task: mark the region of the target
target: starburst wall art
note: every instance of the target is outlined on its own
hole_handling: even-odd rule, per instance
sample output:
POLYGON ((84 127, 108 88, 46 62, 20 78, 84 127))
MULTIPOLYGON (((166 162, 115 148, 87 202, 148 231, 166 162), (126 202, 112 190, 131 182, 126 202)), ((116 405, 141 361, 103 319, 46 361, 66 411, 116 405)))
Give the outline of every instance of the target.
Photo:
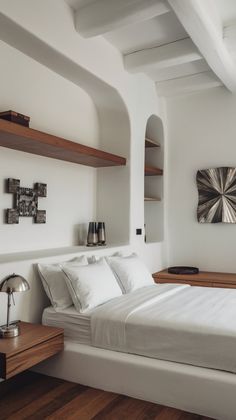
POLYGON ((236 223, 236 168, 230 167, 221 167, 217 168, 214 168, 202 170, 198 170, 196 178, 199 197, 197 213, 197 218, 200 223, 236 223))

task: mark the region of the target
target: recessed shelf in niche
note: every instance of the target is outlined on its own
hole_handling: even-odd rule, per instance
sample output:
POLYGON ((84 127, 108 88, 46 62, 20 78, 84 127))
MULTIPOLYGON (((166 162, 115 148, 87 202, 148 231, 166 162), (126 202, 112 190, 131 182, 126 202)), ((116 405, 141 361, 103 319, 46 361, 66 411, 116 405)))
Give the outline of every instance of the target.
POLYGON ((145 164, 145 176, 159 176, 163 175, 163 170, 157 167, 147 166, 145 164))
POLYGON ((147 202, 157 202, 161 201, 161 198, 159 197, 144 197, 144 201, 147 202))
POLYGON ((152 115, 147 122, 145 137, 145 166, 144 189, 144 218, 146 243, 151 243, 163 241, 164 233, 164 203, 163 178, 164 152, 164 140, 162 123, 160 118, 155 115, 152 115))
POLYGON ((52 135, 7 121, 0 119, 0 146, 46 157, 62 160, 97 168, 101 167, 118 166, 126 165, 126 158, 80 144, 57 136, 52 135))
POLYGON ((146 148, 155 147, 160 147, 160 143, 157 141, 150 139, 146 137, 145 140, 145 146, 146 148))

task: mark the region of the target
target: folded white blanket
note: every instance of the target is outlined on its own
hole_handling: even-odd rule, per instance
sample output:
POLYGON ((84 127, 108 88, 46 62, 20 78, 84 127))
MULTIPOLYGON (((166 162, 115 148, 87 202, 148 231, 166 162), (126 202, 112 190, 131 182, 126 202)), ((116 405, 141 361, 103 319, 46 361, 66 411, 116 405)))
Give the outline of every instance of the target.
POLYGON ((150 357, 229 371, 236 372, 236 290, 225 289, 193 287, 186 285, 164 284, 145 287, 134 292, 112 300, 96 309, 93 313, 91 319, 92 342, 94 346, 124 352, 132 353, 150 357))

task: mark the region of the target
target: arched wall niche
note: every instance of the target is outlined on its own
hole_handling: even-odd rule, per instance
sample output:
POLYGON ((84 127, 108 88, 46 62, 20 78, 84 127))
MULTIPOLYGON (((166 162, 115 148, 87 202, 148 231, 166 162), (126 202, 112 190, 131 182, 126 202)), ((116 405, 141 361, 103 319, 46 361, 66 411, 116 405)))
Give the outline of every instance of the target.
POLYGON ((107 238, 109 243, 118 244, 124 244, 129 243, 130 227, 130 168, 128 163, 130 160, 130 124, 127 110, 118 92, 114 89, 109 87, 106 91, 101 92, 93 99, 97 106, 100 124, 100 144, 101 148, 110 152, 123 156, 127 158, 127 165, 124 167, 101 168, 97 170, 97 218, 106 223, 107 238))
MULTIPOLYGON (((161 242, 164 238, 164 198, 163 175, 148 175, 148 171, 146 169, 144 179, 144 213, 145 235, 145 239, 147 243, 154 242, 161 242)), ((147 119, 145 139, 145 168, 158 168, 163 170, 164 160, 164 133, 162 120, 156 115, 152 115, 147 119)))
MULTIPOLYGON (((1 17, 1 40, 20 51, 81 88, 90 96, 96 107, 99 120, 99 142, 98 147, 102 150, 123 156, 129 161, 130 151, 130 124, 129 115, 125 104, 118 91, 114 88, 84 68, 79 64, 52 47, 12 20, 5 15, 1 17)), ((107 241, 112 244, 129 242, 130 210, 130 171, 128 166, 99 169, 97 171, 97 180, 96 219, 106 223, 107 241)), ((86 144, 86 141, 82 141, 78 132, 78 142, 86 144)), ((59 135, 56 126, 54 134, 59 135)), ((46 108, 44 112, 49 112, 46 108)), ((81 118, 80 114, 77 119, 81 118)))

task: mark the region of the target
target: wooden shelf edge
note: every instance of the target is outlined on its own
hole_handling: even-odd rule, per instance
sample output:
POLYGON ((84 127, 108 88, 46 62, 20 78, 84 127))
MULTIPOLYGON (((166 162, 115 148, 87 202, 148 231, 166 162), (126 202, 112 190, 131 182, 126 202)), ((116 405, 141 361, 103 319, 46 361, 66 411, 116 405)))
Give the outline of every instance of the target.
POLYGON ((113 166, 122 166, 126 165, 126 159, 123 157, 109 153, 87 146, 56 136, 52 135, 1 119, 0 120, 0 146, 46 157, 62 160, 83 165, 95 167, 95 168, 113 166))
POLYGON ((144 201, 147 202, 160 202, 161 200, 161 198, 159 197, 144 197, 144 201))
POLYGON ((147 166, 145 166, 145 176, 159 176, 163 175, 163 170, 159 168, 155 167, 147 166))
POLYGON ((161 147, 160 143, 157 141, 150 139, 146 137, 145 140, 145 146, 146 148, 157 147, 161 147))

